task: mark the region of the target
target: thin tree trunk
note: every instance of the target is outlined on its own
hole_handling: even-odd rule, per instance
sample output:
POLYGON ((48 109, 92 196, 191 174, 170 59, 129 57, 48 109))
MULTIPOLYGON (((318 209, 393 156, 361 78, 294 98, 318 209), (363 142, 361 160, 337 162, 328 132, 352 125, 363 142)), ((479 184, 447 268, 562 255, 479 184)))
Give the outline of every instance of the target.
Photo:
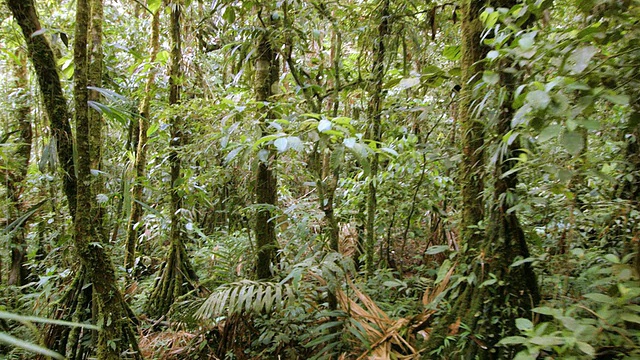
MULTIPOLYGON (((133 268, 135 260, 135 252, 140 230, 140 223, 142 216, 142 209, 143 193, 146 165, 146 155, 147 131, 149 127, 150 106, 156 74, 155 67, 149 70, 145 87, 145 95, 139 108, 138 137, 135 165, 134 167, 135 175, 135 179, 132 190, 131 212, 129 221, 127 227, 128 231, 127 236, 125 258, 125 268, 129 271, 133 268)), ((160 9, 153 14, 150 46, 151 44, 150 63, 154 64, 159 48, 160 9)))
MULTIPOLYGON (((479 114, 473 112, 474 95, 473 90, 479 80, 478 76, 483 70, 484 63, 480 62, 488 51, 481 43, 481 34, 484 27, 479 17, 486 3, 472 0, 465 0, 461 6, 462 15, 461 28, 461 84, 459 109, 457 121, 460 125, 462 134, 461 138, 462 158, 459 167, 459 181, 461 185, 462 204, 460 225, 460 239, 467 244, 467 248, 477 251, 481 247, 484 235, 478 225, 484 220, 484 204, 483 200, 484 182, 484 126, 479 120, 479 114)), ((444 347, 446 343, 445 339, 449 336, 451 331, 449 326, 459 320, 459 312, 464 312, 469 306, 471 300, 466 291, 468 287, 463 290, 463 295, 454 300, 454 307, 444 315, 436 327, 432 331, 432 335, 428 341, 426 353, 444 347)))
MULTIPOLYGON (((23 93, 19 100, 19 104, 16 113, 16 117, 18 121, 18 131, 17 148, 14 153, 17 168, 13 171, 7 170, 6 182, 7 188, 7 196, 9 201, 10 217, 7 221, 7 225, 15 220, 24 209, 24 202, 22 198, 22 194, 24 190, 24 184, 30 160, 32 141, 32 132, 31 123, 29 118, 31 110, 23 93)), ((25 241, 25 235, 24 228, 26 224, 23 223, 10 240, 11 254, 11 261, 8 282, 9 285, 21 286, 25 284, 29 273, 25 265, 27 247, 25 241)), ((26 59, 23 52, 19 52, 17 56, 20 62, 15 64, 16 87, 19 91, 24 92, 28 89, 28 75, 26 59)))
MULTIPOLYGON (((372 68, 373 82, 372 97, 369 104, 368 113, 370 121, 368 137, 372 142, 371 146, 375 148, 381 139, 381 120, 382 102, 384 98, 383 90, 384 70, 385 48, 385 39, 389 33, 389 8, 390 4, 389 0, 382 0, 380 22, 378 28, 378 37, 374 49, 374 58, 372 68)), ((365 251, 365 266, 367 273, 371 274, 374 269, 374 251, 376 239, 375 228, 377 201, 377 180, 379 161, 379 157, 377 153, 372 156, 371 167, 371 171, 369 178, 367 204, 367 209, 365 251)))
MULTIPOLYGON (((102 37, 102 29, 104 13, 102 0, 90 0, 90 9, 89 46, 88 85, 92 87, 98 88, 102 87, 103 54, 102 37)), ((90 129, 90 142, 91 146, 90 163, 91 169, 98 170, 102 169, 103 118, 100 112, 94 110, 88 112, 89 121, 92 125, 90 129)), ((103 241, 107 239, 107 235, 104 222, 104 206, 98 203, 94 211, 93 218, 97 228, 98 233, 103 241)), ((100 194, 105 192, 105 184, 103 175, 100 174, 92 178, 92 190, 94 195, 100 194)), ((101 98, 100 93, 95 90, 90 90, 88 100, 94 102, 100 102, 101 98)))
MULTIPOLYGON (((154 289, 146 306, 147 313, 155 317, 159 317, 168 313, 175 300, 193 289, 197 280, 197 276, 188 258, 184 242, 184 235, 182 228, 180 211, 182 207, 181 182, 181 163, 178 151, 184 144, 181 119, 179 115, 174 117, 171 133, 171 151, 169 157, 171 181, 171 213, 170 250, 167 258, 161 269, 161 276, 155 284, 154 289)), ((181 23, 182 1, 179 0, 171 4, 170 29, 171 51, 171 61, 169 85, 170 89, 169 98, 169 104, 176 107, 180 102, 181 79, 182 75, 181 66, 182 61, 181 42, 181 23)))
MULTIPOLYGON (((271 277, 271 265, 275 258, 277 247, 277 242, 275 230, 275 222, 271 220, 275 215, 271 208, 277 206, 277 180, 274 172, 275 162, 275 155, 273 151, 268 150, 267 160, 259 160, 256 178, 256 202, 261 206, 257 212, 255 230, 256 235, 257 257, 256 271, 259 279, 266 279, 271 277)), ((263 32, 259 41, 255 66, 256 101, 264 103, 267 108, 266 115, 260 125, 262 137, 268 135, 268 120, 275 118, 269 104, 272 94, 272 86, 277 83, 279 68, 276 53, 272 47, 270 38, 271 34, 271 20, 268 20, 267 28, 263 32)))

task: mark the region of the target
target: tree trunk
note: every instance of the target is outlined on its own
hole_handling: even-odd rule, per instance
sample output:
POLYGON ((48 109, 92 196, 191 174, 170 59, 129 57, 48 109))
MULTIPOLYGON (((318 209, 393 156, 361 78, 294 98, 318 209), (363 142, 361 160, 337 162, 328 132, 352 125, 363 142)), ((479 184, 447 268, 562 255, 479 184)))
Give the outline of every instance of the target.
MULTIPOLYGON (((494 191, 485 235, 477 225, 483 218, 483 158, 481 148, 484 144, 484 127, 478 120, 480 115, 472 106, 475 97, 472 90, 480 77, 481 63, 488 49, 481 44, 480 35, 484 27, 479 19, 484 4, 469 0, 465 3, 462 26, 463 36, 462 65, 463 77, 459 118, 463 131, 463 160, 461 164, 461 174, 463 205, 461 227, 461 239, 466 242, 467 251, 462 255, 465 263, 470 264, 470 274, 475 276, 476 282, 464 287, 460 296, 456 298, 452 309, 441 321, 433 331, 434 335, 429 342, 429 350, 440 348, 441 353, 447 353, 448 343, 445 338, 457 334, 457 326, 451 324, 463 324, 471 336, 464 345, 463 358, 492 359, 512 358, 515 354, 514 348, 495 347, 500 338, 517 334, 515 319, 519 317, 529 317, 531 308, 540 301, 536 277, 529 263, 516 267, 510 267, 517 257, 525 258, 529 257, 526 240, 515 211, 508 211, 513 204, 517 182, 517 172, 511 171, 517 161, 520 150, 520 144, 518 139, 497 143, 500 153, 497 159, 492 179, 494 191), (491 275, 498 279, 493 285, 479 286, 491 275)), ((511 125, 513 114, 511 105, 515 88, 515 76, 504 71, 501 75, 502 96, 503 102, 499 104, 500 113, 497 120, 495 138, 501 141, 512 130, 511 125)), ((509 8, 517 3, 512 0, 495 1, 490 5, 509 8)), ((503 61, 498 66, 505 69, 510 65, 503 61)))
MULTIPOLYGON (((90 9, 89 46, 88 85, 92 87, 98 88, 102 87, 103 54, 102 37, 102 29, 104 13, 102 0, 90 0, 90 9)), ((103 117, 99 111, 94 110, 88 112, 89 121, 92 125, 90 129, 90 143, 91 147, 90 162, 91 169, 98 170, 102 170, 103 117)), ((104 208, 102 204, 96 204, 94 211, 93 217, 98 233, 103 241, 108 238, 104 222, 104 208)), ((104 177, 100 173, 92 178, 92 193, 95 195, 105 193, 105 186, 104 177)), ((100 102, 102 98, 99 92, 95 90, 89 90, 88 100, 92 102, 100 102)))
POLYGON ((61 166, 64 192, 67 198, 71 215, 75 218, 76 210, 76 179, 73 155, 73 144, 67 104, 63 93, 54 55, 49 43, 42 32, 35 36, 31 36, 41 29, 34 2, 33 0, 7 0, 7 4, 23 33, 32 63, 36 72, 47 115, 51 124, 51 131, 57 145, 57 151, 61 166))
MULTIPOLYGON (((256 270, 258 279, 266 279, 271 277, 271 265, 275 258, 277 247, 277 242, 275 230, 275 222, 271 219, 276 215, 271 208, 277 206, 277 180, 274 172, 275 162, 275 154, 272 150, 260 149, 268 152, 265 160, 259 160, 256 178, 256 203, 262 206, 257 210, 255 230, 256 235, 257 257, 256 270)), ((279 66, 275 51, 272 47, 270 38, 271 34, 271 20, 268 19, 268 28, 264 30, 259 41, 255 66, 256 101, 263 103, 267 109, 265 119, 260 123, 262 137, 268 135, 268 121, 274 118, 273 112, 270 108, 270 98, 273 94, 273 87, 278 81, 279 66)))
MULTIPOLYGON (((175 300, 193 289, 197 280, 197 276, 191 265, 184 245, 180 211, 182 207, 181 180, 181 162, 178 152, 183 145, 182 123, 180 117, 175 116, 171 131, 171 151, 169 157, 171 181, 171 213, 170 250, 167 258, 161 269, 161 276, 155 284, 154 289, 146 306, 146 310, 151 316, 159 317, 168 313, 175 300)), ((171 44, 171 63, 169 84, 170 88, 169 101, 170 105, 175 106, 180 103, 180 94, 182 77, 181 66, 182 61, 181 44, 181 25, 180 21, 182 8, 182 1, 177 1, 171 4, 170 30, 171 44)), ((140 135, 143 136, 141 127, 140 135)))
POLYGON ((461 81, 463 85, 460 94, 458 121, 461 127, 462 159, 460 164, 459 181, 461 185, 462 203, 462 208, 460 226, 460 238, 473 246, 479 246, 484 236, 478 225, 484 220, 484 204, 483 200, 484 182, 484 125, 479 119, 479 114, 474 115, 473 105, 474 101, 473 89, 479 80, 478 75, 484 70, 484 64, 479 61, 485 57, 488 49, 481 45, 481 36, 483 25, 479 18, 485 4, 482 2, 469 0, 464 2, 462 9, 463 13, 461 25, 462 35, 461 81))
MULTIPOLYGON (((155 68, 149 70, 145 87, 145 94, 139 109, 138 138, 135 164, 134 168, 135 174, 135 179, 131 193, 131 212, 127 227, 128 231, 127 236, 125 258, 125 269, 130 272, 133 268, 135 260, 136 243, 137 243, 140 231, 140 222, 143 214, 141 203, 143 200, 143 193, 146 165, 146 155, 147 133, 149 126, 149 119, 150 103, 152 96, 156 73, 155 68)), ((152 22, 150 63, 154 64, 159 48, 160 9, 153 14, 152 22)))
POLYGON ((90 11, 88 0, 77 0, 76 21, 74 47, 74 93, 76 120, 77 172, 78 176, 77 187, 77 208, 84 209, 76 214, 74 225, 75 231, 75 246, 92 284, 95 296, 98 302, 98 323, 102 328, 98 335, 97 350, 98 359, 119 359, 122 353, 129 350, 130 344, 137 352, 137 343, 131 326, 122 295, 117 285, 114 268, 104 248, 97 242, 98 238, 97 230, 91 218, 94 205, 91 183, 91 163, 90 132, 91 126, 88 114, 88 60, 87 56, 88 30, 90 11))
MULTIPOLYGON (((14 155, 16 169, 11 171, 8 165, 6 175, 7 196, 9 203, 9 217, 7 224, 13 223, 24 209, 24 202, 22 195, 26 176, 30 161, 32 141, 32 132, 31 123, 29 118, 31 109, 28 105, 25 92, 28 87, 28 72, 26 59, 23 52, 18 52, 17 57, 21 62, 15 64, 16 87, 21 93, 16 113, 18 124, 18 133, 17 146, 14 155)), ((8 285, 21 286, 25 284, 29 273, 24 265, 27 251, 24 228, 27 223, 23 223, 14 233, 10 239, 11 257, 8 285)))
MULTIPOLYGON (((371 146, 375 148, 381 140, 381 117, 382 103, 384 96, 383 91, 385 48, 385 39, 389 33, 389 14, 390 0, 382 0, 380 22, 378 28, 378 37, 376 41, 374 49, 372 69, 373 84, 372 95, 368 110, 368 116, 370 120, 368 136, 368 139, 372 141, 371 146)), ((375 228, 377 201, 376 197, 377 187, 377 180, 379 161, 379 157, 376 152, 372 157, 371 166, 371 172, 369 176, 367 207, 365 250, 365 267, 368 274, 373 273, 375 244, 376 240, 375 228)))
MULTIPOLYGON (((636 97, 632 103, 632 111, 628 121, 628 125, 623 134, 627 142, 626 155, 628 163, 627 172, 634 175, 631 178, 625 177, 619 191, 618 196, 622 199, 629 201, 634 209, 640 209, 640 176, 637 175, 640 169, 640 98, 636 97), (626 136, 630 134, 633 136, 626 136)), ((630 252, 635 251, 634 266, 636 272, 636 276, 640 276, 640 224, 635 224, 631 233, 632 239, 630 245, 626 248, 630 252)))

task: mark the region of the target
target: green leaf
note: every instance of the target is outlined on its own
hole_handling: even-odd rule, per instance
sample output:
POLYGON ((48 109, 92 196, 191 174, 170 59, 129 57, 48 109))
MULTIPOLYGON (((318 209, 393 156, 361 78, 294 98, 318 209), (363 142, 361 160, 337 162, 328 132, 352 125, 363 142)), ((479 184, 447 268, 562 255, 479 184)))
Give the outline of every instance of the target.
POLYGON ((452 265, 450 260, 449 259, 445 259, 445 260, 442 264, 438 270, 436 281, 435 280, 434 284, 438 284, 443 280, 450 269, 452 265))
POLYGON ((562 130, 562 126, 557 124, 552 124, 543 129, 538 136, 538 141, 541 142, 545 142, 551 139, 556 137, 560 134, 562 130))
POLYGON ((594 348, 589 344, 585 342, 577 341, 576 344, 579 350, 590 356, 595 356, 596 352, 594 348))
POLYGON ((164 50, 157 52, 156 59, 157 61, 162 64, 166 64, 169 59, 170 55, 168 51, 164 50))
POLYGON ((563 136, 561 143, 569 153, 575 156, 576 155, 580 154, 580 153, 584 147, 584 140, 583 135, 579 132, 575 131, 566 132, 563 136))
POLYGON ((65 360, 64 356, 63 356, 58 353, 41 346, 27 342, 12 336, 3 332, 0 332, 0 342, 4 343, 10 346, 21 348, 30 352, 47 356, 57 359, 65 360))
POLYGON ((394 149, 386 147, 382 147, 381 149, 380 147, 380 151, 385 153, 391 156, 392 157, 397 157, 400 155, 394 149))
POLYGON ((401 89, 404 90, 415 86, 420 84, 420 78, 418 77, 413 77, 411 78, 405 78, 401 80, 400 81, 397 86, 401 89))
POLYGON ((254 150, 259 148, 260 146, 261 145, 265 143, 276 139, 280 137, 282 135, 272 134, 274 135, 270 135, 264 136, 256 141, 253 145, 254 150))
POLYGON ((526 101, 536 110, 542 110, 546 109, 549 104, 551 99, 547 92, 540 90, 529 92, 526 96, 526 101))
POLYGON ((499 57, 500 53, 498 51, 494 50, 490 51, 489 51, 486 57, 491 60, 493 60, 499 57))
POLYGON ((530 257, 528 258, 520 259, 514 262, 509 266, 512 267, 517 267, 522 265, 526 263, 530 263, 539 259, 535 257, 530 257))
POLYGON ((587 294, 584 294, 583 297, 594 301, 609 304, 614 304, 614 300, 610 297, 604 294, 598 293, 591 293, 587 294))
POLYGON ((603 93, 602 97, 614 104, 619 105, 628 105, 630 101, 630 97, 628 95, 622 94, 616 94, 613 92, 608 92, 604 94, 603 93))
MULTIPOLYGON (((2 235, 5 235, 11 233, 17 229, 19 229, 21 225, 33 215, 43 204, 50 199, 45 199, 34 205, 27 211, 3 229, 2 235)), ((4 312, 0 312, 1 316, 4 312)), ((4 313, 7 314, 9 313, 4 313)))
POLYGON ((450 46, 445 46, 445 48, 443 52, 443 56, 447 59, 453 61, 457 61, 460 59, 461 55, 461 46, 459 45, 452 45, 454 46, 448 45, 450 46))
POLYGON ((500 79, 500 78, 499 74, 493 71, 488 70, 483 72, 482 81, 490 85, 494 85, 498 83, 500 79))
POLYGON ((303 149, 303 144, 300 138, 296 136, 290 136, 288 137, 287 138, 288 148, 297 151, 302 151, 303 149))
POLYGON ((318 126, 317 128, 320 133, 321 131, 321 133, 332 129, 332 122, 326 119, 322 119, 318 124, 318 126))
POLYGON ((597 53, 598 49, 594 46, 589 45, 589 46, 580 47, 572 51, 571 55, 568 57, 567 62, 568 70, 574 74, 578 74, 584 71, 588 66, 592 57, 597 53))
POLYGON ((345 138, 343 141, 344 146, 350 149, 354 148, 355 144, 356 145, 357 140, 355 137, 351 137, 349 138, 345 138))
POLYGON ((447 245, 439 245, 435 246, 432 246, 427 249, 425 253, 428 255, 435 255, 446 251, 449 250, 449 246, 447 245))
POLYGON ((330 159, 330 165, 332 170, 339 169, 342 165, 344 161, 344 155, 345 147, 341 145, 337 145, 331 154, 330 159))
POLYGON ((554 316, 554 317, 559 315, 562 313, 561 310, 555 309, 548 307, 545 306, 541 307, 537 307, 531 310, 534 312, 545 315, 554 316))
POLYGON ((605 259, 610 262, 614 264, 619 264, 620 262, 620 261, 619 257, 613 254, 606 254, 605 256, 604 254, 604 259, 605 259))
POLYGON ((274 145, 279 153, 283 152, 287 150, 288 141, 287 138, 283 137, 280 137, 274 141, 274 145))
POLYGON ((530 342, 537 345, 546 346, 554 346, 563 345, 565 341, 564 340, 563 338, 554 336, 537 336, 530 339, 530 342))
POLYGON ((74 327, 80 327, 89 329, 94 330, 101 330, 98 326, 87 324, 66 321, 39 317, 29 316, 24 316, 11 313, 3 311, 0 311, 0 319, 11 320, 22 322, 31 322, 44 323, 58 325, 74 327))
POLYGON ((636 314, 630 313, 622 313, 620 316, 621 319, 628 322, 632 322, 638 324, 640 324, 640 316, 636 314))
POLYGON ((236 17, 235 10, 233 6, 227 6, 222 16, 223 19, 229 24, 233 24, 235 21, 236 17))
POLYGON ((521 336, 509 336, 511 337, 506 337, 502 339, 498 342, 498 345, 512 345, 523 344, 526 342, 526 338, 521 336))
POLYGON ((227 155, 224 160, 224 163, 227 164, 234 160, 237 156, 244 148, 241 146, 239 146, 230 151, 227 155))
POLYGON ((157 10, 161 7, 162 3, 162 0, 147 0, 147 6, 150 11, 155 14, 157 10))
POLYGON ((516 326, 519 330, 524 331, 529 330, 533 328, 533 324, 529 319, 523 318, 518 318, 514 321, 516 322, 516 326))

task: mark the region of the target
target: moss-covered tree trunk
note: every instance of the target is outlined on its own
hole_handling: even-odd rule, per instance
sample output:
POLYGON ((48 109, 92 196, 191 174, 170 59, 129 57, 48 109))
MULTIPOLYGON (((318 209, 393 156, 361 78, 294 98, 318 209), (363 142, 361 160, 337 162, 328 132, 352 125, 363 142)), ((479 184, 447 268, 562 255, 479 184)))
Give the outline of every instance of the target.
MULTIPOLYGON (((136 156, 134 168, 135 174, 135 179, 131 193, 131 212, 127 227, 127 235, 125 257, 125 268, 129 271, 133 268, 135 260, 136 245, 140 232, 140 223, 143 213, 141 204, 143 200, 143 192, 146 168, 146 155, 147 133, 149 126, 150 106, 156 74, 155 67, 149 70, 146 81, 144 96, 139 108, 138 133, 136 156)), ((160 10, 158 10, 153 14, 152 23, 150 45, 151 46, 150 59, 150 63, 154 64, 159 48, 160 10)))
POLYGON ((64 192, 66 196, 71 215, 75 217, 76 201, 76 184, 75 167, 73 157, 73 144, 67 104, 63 92, 53 52, 44 34, 38 32, 41 27, 33 0, 7 0, 7 4, 13 16, 22 30, 28 50, 30 59, 34 67, 48 118, 51 126, 51 134, 57 146, 58 157, 60 161, 61 172, 64 192))
MULTIPOLYGON (((14 67, 16 79, 15 86, 19 93, 18 105, 15 112, 18 127, 17 131, 16 148, 13 155, 15 163, 11 166, 7 166, 5 182, 7 189, 7 199, 9 203, 9 217, 6 224, 12 223, 25 209, 23 197, 24 183, 30 161, 32 141, 32 131, 30 117, 31 109, 27 102, 28 76, 27 64, 25 55, 23 50, 16 55, 19 60, 14 67)), ((11 259, 8 281, 9 285, 21 286, 25 284, 29 273, 25 265, 27 247, 26 247, 24 227, 25 222, 14 233, 10 239, 11 259)))
MULTIPOLYGON (((175 115, 171 130, 171 151, 169 156, 171 183, 170 195, 171 201, 170 251, 161 269, 161 276, 156 282, 152 293, 146 306, 147 313, 155 317, 159 317, 168 313, 175 300, 194 288, 197 278, 186 252, 182 227, 180 211, 182 207, 181 173, 181 163, 179 152, 184 143, 180 115, 175 115)), ((183 3, 179 0, 174 2, 170 5, 171 11, 170 24, 171 59, 169 86, 169 102, 171 106, 179 106, 182 77, 181 65, 182 61, 181 42, 181 15, 183 3)))
MULTIPOLYGON (((484 143, 484 130, 477 120, 478 112, 472 106, 475 95, 468 90, 474 88, 474 76, 479 80, 480 69, 473 66, 485 56, 487 49, 481 45, 480 35, 483 27, 479 19, 482 8, 478 2, 465 2, 463 24, 463 72, 464 84, 460 109, 460 121, 463 128, 463 151, 464 157, 460 175, 463 188, 463 216, 476 216, 474 223, 463 218, 461 231, 462 239, 466 244, 467 252, 462 254, 464 263, 469 264, 469 276, 475 277, 476 281, 464 287, 460 296, 455 299, 453 308, 439 323, 430 342, 430 350, 439 349, 440 354, 449 354, 453 345, 444 338, 456 335, 461 323, 469 333, 465 344, 456 346, 463 349, 461 358, 494 359, 512 358, 516 353, 513 348, 495 346, 501 338, 516 334, 515 318, 530 316, 530 311, 540 300, 536 277, 529 263, 514 267, 510 267, 516 259, 529 257, 528 246, 516 212, 510 209, 516 202, 517 172, 512 168, 516 165, 521 146, 515 131, 508 140, 503 140, 512 129, 511 124, 513 113, 512 104, 516 78, 514 74, 506 72, 500 73, 501 101, 497 106, 499 111, 494 138, 500 141, 496 146, 499 155, 491 178, 493 191, 485 233, 473 225, 483 220, 482 188, 472 182, 484 182, 481 174, 484 159, 473 157, 484 143), (493 284, 479 285, 493 276, 496 280, 493 284), (467 156, 471 156, 473 163, 468 162, 467 156)), ((495 1, 490 5, 509 8, 518 3, 512 0, 495 1)), ((498 64, 498 68, 509 68, 506 58, 498 64)))
MULTIPOLYGON (((274 168, 276 164, 275 154, 272 150, 262 149, 268 153, 259 162, 255 182, 256 203, 260 205, 257 211, 255 227, 257 254, 256 271, 258 279, 266 279, 271 277, 271 265, 275 258, 278 245, 275 230, 275 223, 272 219, 275 215, 273 209, 277 204, 277 181, 274 168)), ((266 109, 263 121, 260 124, 261 133, 263 137, 269 134, 267 129, 269 120, 275 118, 270 104, 273 88, 278 82, 279 63, 277 59, 277 55, 272 46, 271 41, 272 26, 271 19, 267 19, 267 28, 263 30, 259 40, 255 65, 255 85, 256 101, 262 103, 266 109)))
POLYGON ((128 351, 131 344, 136 351, 137 344, 123 298, 117 285, 114 267, 104 247, 98 243, 99 236, 92 218, 94 205, 91 182, 91 125, 88 110, 88 56, 87 52, 90 9, 88 0, 77 0, 74 48, 74 98, 76 118, 77 174, 77 208, 84 209, 76 214, 74 225, 75 230, 74 239, 76 249, 91 281, 95 297, 98 301, 98 318, 97 323, 102 328, 98 335, 97 348, 98 359, 119 359, 122 353, 128 351))
MULTIPOLYGON (((478 226, 484 219, 484 203, 483 199, 484 183, 484 124, 478 120, 479 114, 475 113, 472 107, 474 98, 474 89, 479 80, 478 74, 482 73, 485 64, 481 62, 488 50, 481 45, 481 34, 484 29, 479 17, 486 3, 472 0, 465 0, 461 5, 461 86, 457 121, 460 125, 461 133, 462 158, 459 167, 458 179, 461 189, 461 198, 460 241, 468 245, 462 247, 469 249, 466 254, 461 254, 466 259, 470 259, 473 255, 478 253, 482 245, 484 234, 478 226)), ((453 307, 442 316, 434 327, 430 338, 427 344, 424 358, 428 359, 432 357, 444 356, 452 352, 451 342, 446 339, 456 332, 450 329, 450 325, 458 322, 469 306, 471 292, 466 292, 470 287, 463 287, 462 296, 452 299, 453 307)))
MULTIPOLYGON (((104 13, 102 0, 90 0, 90 20, 88 38, 89 42, 88 67, 88 86, 95 88, 102 88, 103 61, 102 30, 104 13)), ((90 110, 88 114, 90 123, 92 124, 90 131, 91 152, 90 157, 90 162, 91 169, 101 171, 102 167, 103 119, 102 114, 96 110, 90 110)), ((108 235, 105 227, 104 220, 105 214, 103 205, 98 203, 94 210, 93 217, 96 228, 102 240, 107 239, 108 235)), ((92 182, 92 193, 95 195, 102 194, 106 191, 104 177, 99 171, 98 175, 93 177, 92 182)), ((94 102, 101 102, 102 99, 99 91, 93 89, 89 91, 89 101, 94 102)))
MULTIPOLYGON (((7 3, 14 17, 20 26, 29 50, 29 55, 36 71, 47 114, 50 120, 53 136, 57 143, 57 148, 61 166, 64 190, 74 222, 74 245, 82 263, 86 270, 98 300, 99 318, 97 322, 103 330, 99 332, 97 347, 98 359, 119 359, 121 354, 131 348, 138 354, 135 336, 129 322, 129 315, 117 286, 114 269, 104 248, 96 244, 97 237, 92 227, 91 210, 93 201, 91 188, 90 159, 87 76, 87 37, 89 18, 89 5, 87 0, 79 0, 77 4, 76 33, 74 44, 74 60, 75 66, 74 79, 78 165, 78 175, 77 179, 73 157, 73 144, 69 122, 69 114, 66 101, 64 97, 54 55, 48 42, 42 33, 31 36, 41 29, 33 0, 8 0, 7 3), (78 206, 84 211, 75 213, 78 206)), ((139 354, 131 356, 139 359, 139 354)), ((66 309, 57 309, 64 313, 66 309)), ((80 275, 77 281, 82 281, 80 275)))
MULTIPOLYGON (((627 144, 626 150, 627 166, 627 172, 634 175, 631 177, 625 177, 618 192, 619 197, 630 202, 634 209, 640 209, 640 177, 638 173, 640 170, 640 96, 636 96, 635 101, 632 101, 632 110, 625 130, 623 134, 627 144)), ((640 224, 635 224, 632 233, 632 240, 635 244, 631 244, 626 248, 631 252, 635 251, 634 265, 636 272, 636 276, 640 276, 640 224)))
POLYGON ((484 183, 484 125, 480 120, 479 114, 474 114, 474 87, 479 80, 478 75, 482 73, 485 65, 479 61, 484 58, 488 49, 481 45, 481 35, 483 27, 479 17, 484 7, 484 2, 468 0, 462 4, 462 12, 461 30, 462 34, 461 53, 461 87, 457 121, 461 128, 461 135, 462 157, 459 170, 459 182, 461 186, 462 204, 460 226, 460 238, 473 246, 480 244, 484 236, 478 228, 484 217, 484 203, 483 199, 484 183))
MULTIPOLYGON (((381 118, 382 104, 384 97, 383 91, 385 48, 385 38, 389 35, 390 0, 382 0, 377 37, 373 51, 372 80, 371 98, 368 109, 369 125, 368 138, 371 142, 371 147, 376 147, 381 140, 381 118)), ((379 163, 379 157, 377 153, 372 155, 371 167, 371 172, 369 178, 366 209, 367 215, 365 227, 366 231, 366 236, 364 249, 365 253, 365 268, 368 273, 372 273, 374 269, 374 257, 376 237, 376 232, 377 184, 377 179, 379 163)))

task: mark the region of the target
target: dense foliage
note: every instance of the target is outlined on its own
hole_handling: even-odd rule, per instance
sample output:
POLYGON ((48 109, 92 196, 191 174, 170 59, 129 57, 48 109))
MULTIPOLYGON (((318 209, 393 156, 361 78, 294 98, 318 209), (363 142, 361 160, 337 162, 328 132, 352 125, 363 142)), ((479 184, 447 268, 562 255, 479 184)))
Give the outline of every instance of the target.
POLYGON ((278 1, 44 0, 6 0, 0 4, 0 158, 2 241, 0 256, 0 359, 46 358, 251 359, 375 359, 566 358, 634 359, 640 354, 640 0, 355 1, 289 0, 278 1))

